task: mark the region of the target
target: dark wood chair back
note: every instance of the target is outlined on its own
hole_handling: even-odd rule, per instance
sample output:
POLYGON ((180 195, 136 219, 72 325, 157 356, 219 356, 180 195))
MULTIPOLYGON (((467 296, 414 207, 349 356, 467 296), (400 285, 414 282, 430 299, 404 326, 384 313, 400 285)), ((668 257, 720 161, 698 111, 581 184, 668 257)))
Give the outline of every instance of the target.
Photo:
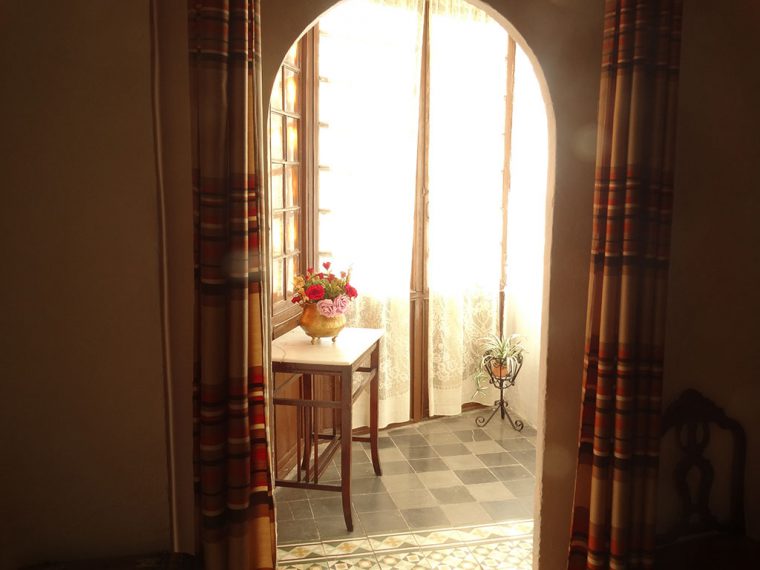
POLYGON ((676 400, 670 404, 664 413, 661 432, 664 439, 671 429, 681 455, 673 474, 673 481, 681 506, 681 517, 670 529, 658 538, 659 543, 668 543, 689 536, 710 533, 723 533, 742 536, 745 532, 744 493, 744 477, 746 457, 746 436, 743 427, 735 420, 727 416, 723 410, 695 389, 688 389, 676 400), (727 518, 720 520, 710 509, 709 500, 715 478, 715 469, 705 454, 711 441, 711 429, 714 427, 726 430, 732 438, 732 459, 728 467, 730 480, 730 504, 727 518), (696 470, 698 484, 693 488, 687 483, 692 470, 696 470))

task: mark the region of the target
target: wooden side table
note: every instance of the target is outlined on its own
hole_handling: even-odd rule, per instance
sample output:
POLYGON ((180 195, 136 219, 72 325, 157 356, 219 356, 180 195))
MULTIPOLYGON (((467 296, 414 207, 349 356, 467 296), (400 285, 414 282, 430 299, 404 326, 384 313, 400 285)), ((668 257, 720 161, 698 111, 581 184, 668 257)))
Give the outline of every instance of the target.
POLYGON ((379 346, 384 332, 380 329, 348 328, 342 330, 334 344, 327 339, 312 345, 311 340, 299 327, 272 341, 272 364, 274 373, 289 373, 295 375, 275 390, 273 398, 275 419, 278 406, 296 406, 296 480, 275 479, 275 486, 306 488, 341 492, 344 517, 348 531, 353 531, 351 508, 351 441, 369 442, 373 467, 377 476, 382 475, 378 451, 378 398, 379 346), (358 397, 369 386, 370 393, 370 436, 352 436, 352 406, 358 397), (341 388, 332 391, 333 399, 317 399, 314 383, 317 375, 339 376, 341 388), (329 434, 320 434, 317 414, 319 409, 337 410, 340 414, 340 432, 333 431, 329 434), (318 479, 339 447, 341 451, 340 485, 321 484, 318 479), (300 381, 299 398, 278 397, 278 393, 293 381, 300 381), (329 440, 328 444, 320 453, 319 440, 329 440), (369 356, 369 366, 361 365, 369 356), (367 374, 355 377, 355 371, 367 374))

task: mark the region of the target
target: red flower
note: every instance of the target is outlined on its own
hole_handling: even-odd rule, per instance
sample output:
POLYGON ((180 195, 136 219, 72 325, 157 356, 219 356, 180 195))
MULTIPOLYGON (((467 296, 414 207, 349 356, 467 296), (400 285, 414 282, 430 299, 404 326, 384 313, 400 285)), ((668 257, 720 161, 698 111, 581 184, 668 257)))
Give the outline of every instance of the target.
POLYGON ((308 287, 305 292, 306 296, 311 300, 320 300, 324 298, 325 291, 323 285, 315 284, 308 287))
POLYGON ((345 271, 341 271, 340 274, 341 278, 345 278, 347 274, 346 273, 345 271))
POLYGON ((291 300, 292 303, 295 304, 299 302, 300 302, 301 299, 300 296, 296 295, 298 296, 294 296, 291 300))
POLYGON ((353 298, 357 297, 358 293, 357 291, 354 287, 347 283, 345 287, 345 292, 348 297, 353 298))
POLYGON ((327 276, 328 281, 333 282, 331 281, 335 280, 335 275, 331 273, 327 276))
POLYGON ((322 264, 322 265, 325 270, 329 270, 331 265, 331 262, 327 261, 322 264))
POLYGON ((313 267, 309 267, 307 270, 307 274, 312 274, 314 271, 313 267))
POLYGON ((324 274, 321 272, 317 274, 317 276, 319 279, 323 279, 324 278, 324 274))

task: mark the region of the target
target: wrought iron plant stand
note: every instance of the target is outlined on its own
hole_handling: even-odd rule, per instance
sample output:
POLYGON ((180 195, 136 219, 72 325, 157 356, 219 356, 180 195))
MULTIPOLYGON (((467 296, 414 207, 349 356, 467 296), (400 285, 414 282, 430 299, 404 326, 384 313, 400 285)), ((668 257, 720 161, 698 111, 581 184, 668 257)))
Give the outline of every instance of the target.
POLYGON ((504 367, 500 369, 507 371, 505 375, 498 375, 494 372, 494 368, 499 368, 492 365, 496 358, 486 359, 483 367, 489 376, 489 382, 499 390, 500 395, 499 400, 494 401, 494 408, 487 420, 484 416, 478 416, 475 421, 477 426, 483 427, 489 423, 498 410, 500 411, 502 420, 506 417, 509 421, 513 429, 519 432, 524 428, 523 422, 519 419, 513 420, 507 409, 508 403, 504 397, 504 392, 506 388, 513 386, 522 366, 522 357, 515 358, 516 366, 504 367))

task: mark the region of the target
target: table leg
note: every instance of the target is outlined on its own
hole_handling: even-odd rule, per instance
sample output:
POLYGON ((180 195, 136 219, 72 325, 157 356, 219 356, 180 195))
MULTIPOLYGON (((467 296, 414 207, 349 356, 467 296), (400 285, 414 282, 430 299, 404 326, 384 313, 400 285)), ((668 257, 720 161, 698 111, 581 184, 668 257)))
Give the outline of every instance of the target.
POLYGON ((343 512, 347 530, 352 533, 353 529, 351 507, 351 495, 350 491, 351 481, 351 460, 352 438, 352 400, 351 396, 352 384, 352 371, 350 370, 341 372, 341 387, 342 395, 341 418, 341 477, 342 499, 343 512))
MULTIPOLYGON (((304 413, 303 432, 298 436, 303 437, 304 445, 304 453, 301 468, 305 473, 305 480, 309 481, 310 477, 309 468, 313 424, 314 406, 302 406, 304 413)), ((302 397, 306 400, 313 400, 313 388, 312 381, 313 379, 311 374, 303 374, 302 379, 302 397)))
POLYGON ((377 343, 371 357, 371 368, 375 370, 375 375, 370 384, 370 443, 372 463, 375 472, 377 476, 381 476, 382 472, 380 464, 378 448, 378 411, 379 389, 379 343, 377 343))

